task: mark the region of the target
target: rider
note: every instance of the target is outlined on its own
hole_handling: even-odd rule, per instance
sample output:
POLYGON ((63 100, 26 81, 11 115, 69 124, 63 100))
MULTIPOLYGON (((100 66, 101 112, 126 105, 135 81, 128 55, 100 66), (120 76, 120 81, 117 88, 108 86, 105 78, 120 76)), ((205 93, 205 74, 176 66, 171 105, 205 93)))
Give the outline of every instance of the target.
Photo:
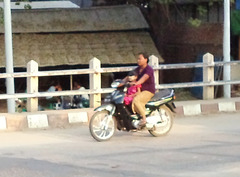
MULTIPOLYGON (((142 120, 140 121, 139 126, 145 126, 146 122, 145 107, 146 103, 154 96, 155 92, 154 72, 151 66, 148 65, 149 59, 147 55, 144 53, 142 52, 138 54, 138 56, 137 60, 138 66, 135 70, 138 74, 138 78, 136 83, 133 85, 142 85, 141 92, 137 95, 134 98, 132 104, 132 111, 141 115, 142 116, 142 120)), ((127 78, 127 77, 122 80, 125 82, 126 82, 127 78)))
POLYGON ((141 92, 141 85, 135 85, 135 84, 137 81, 138 73, 135 71, 130 71, 128 74, 128 78, 129 86, 131 83, 131 86, 128 87, 126 94, 124 98, 124 104, 127 105, 131 105, 132 102, 134 97, 141 92))

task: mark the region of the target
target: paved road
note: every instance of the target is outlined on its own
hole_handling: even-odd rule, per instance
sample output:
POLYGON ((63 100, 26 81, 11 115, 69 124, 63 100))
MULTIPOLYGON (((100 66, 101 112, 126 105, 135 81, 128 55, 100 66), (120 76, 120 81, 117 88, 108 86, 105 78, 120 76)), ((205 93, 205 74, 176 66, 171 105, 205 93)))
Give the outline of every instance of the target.
POLYGON ((150 135, 147 131, 139 132, 118 132, 109 142, 96 142, 90 135, 87 126, 74 127, 67 129, 44 130, 0 133, 0 177, 104 177, 126 177, 186 177, 238 177, 240 173, 240 112, 236 113, 226 113, 193 117, 179 117, 175 118, 175 123, 172 130, 168 136, 155 138, 150 135))

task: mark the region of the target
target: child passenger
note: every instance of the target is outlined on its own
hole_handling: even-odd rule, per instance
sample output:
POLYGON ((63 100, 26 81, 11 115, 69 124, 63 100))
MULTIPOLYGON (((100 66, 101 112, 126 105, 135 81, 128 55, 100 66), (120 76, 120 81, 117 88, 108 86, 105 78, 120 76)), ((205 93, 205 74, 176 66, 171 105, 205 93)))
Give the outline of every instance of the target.
POLYGON ((124 98, 124 103, 125 105, 129 105, 131 104, 133 99, 137 94, 141 92, 141 85, 135 85, 136 81, 137 83, 137 78, 138 76, 136 71, 130 71, 128 74, 128 82, 130 86, 128 87, 127 92, 124 98))

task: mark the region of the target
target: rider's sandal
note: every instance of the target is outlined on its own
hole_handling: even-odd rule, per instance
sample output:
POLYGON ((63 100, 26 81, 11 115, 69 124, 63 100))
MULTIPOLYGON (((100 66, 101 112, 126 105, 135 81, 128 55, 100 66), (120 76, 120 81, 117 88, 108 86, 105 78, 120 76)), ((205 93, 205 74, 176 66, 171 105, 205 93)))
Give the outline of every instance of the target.
POLYGON ((141 120, 138 125, 141 127, 145 127, 146 125, 146 121, 141 120))

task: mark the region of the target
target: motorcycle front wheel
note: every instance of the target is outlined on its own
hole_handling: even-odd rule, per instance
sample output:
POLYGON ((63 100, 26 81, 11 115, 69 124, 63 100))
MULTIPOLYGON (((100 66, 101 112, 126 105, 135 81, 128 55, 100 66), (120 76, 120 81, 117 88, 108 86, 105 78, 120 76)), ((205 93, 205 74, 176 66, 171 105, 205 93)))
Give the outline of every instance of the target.
POLYGON ((105 111, 96 112, 91 118, 89 125, 89 129, 92 136, 95 140, 100 141, 106 141, 110 139, 115 133, 116 129, 116 125, 117 125, 115 117, 111 116, 110 116, 108 111, 104 110, 105 111))
POLYGON ((157 124, 154 125, 153 129, 149 130, 148 130, 150 134, 157 137, 157 136, 161 136, 165 135, 171 130, 173 123, 173 113, 166 105, 162 105, 159 109, 159 111, 157 111, 157 110, 152 113, 153 115, 151 116, 158 116, 159 120, 157 124))

